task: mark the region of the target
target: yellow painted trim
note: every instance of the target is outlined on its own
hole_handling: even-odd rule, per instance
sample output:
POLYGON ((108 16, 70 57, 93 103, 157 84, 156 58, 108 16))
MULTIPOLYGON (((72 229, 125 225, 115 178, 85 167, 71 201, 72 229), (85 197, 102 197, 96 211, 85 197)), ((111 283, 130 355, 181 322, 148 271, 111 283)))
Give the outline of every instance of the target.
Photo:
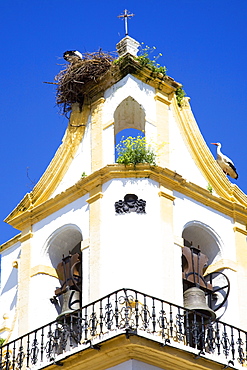
MULTIPOLYGON (((178 349, 169 345, 163 346, 158 342, 135 335, 131 336, 127 339, 125 335, 120 335, 120 336, 109 339, 100 344, 100 352, 89 348, 73 354, 67 358, 61 359, 63 366, 66 370, 86 370, 90 369, 97 370, 103 370, 108 369, 130 360, 136 360, 166 370, 206 370, 210 369, 217 370, 222 370, 223 365, 215 361, 202 357, 197 360, 195 354, 198 354, 198 350, 194 349, 194 353, 184 350, 178 349)), ((57 370, 57 365, 52 363, 49 367, 50 370, 57 370)), ((218 361, 218 357, 215 354, 215 357, 218 361)))
POLYGON ((101 97, 92 104, 91 109, 92 114, 91 115, 91 143, 92 141, 91 150, 91 162, 92 172, 97 170, 101 168, 103 164, 103 137, 102 139, 103 131, 102 116, 105 99, 101 97))
POLYGON ((104 103, 105 102, 105 98, 103 97, 101 97, 99 98, 92 103, 91 108, 94 109, 98 106, 104 103))
POLYGON ((168 105, 172 104, 171 103, 171 100, 169 100, 169 97, 165 95, 160 93, 161 92, 157 92, 155 96, 154 97, 155 101, 159 101, 168 105))
POLYGON ((162 191, 161 191, 157 194, 161 197, 163 197, 168 199, 172 201, 173 201, 177 198, 173 196, 162 191))
POLYGON ((235 232, 239 232, 246 236, 247 236, 247 231, 242 229, 238 227, 233 227, 233 229, 235 232))
POLYGON ((113 125, 114 125, 114 121, 110 121, 112 122, 109 122, 103 125, 103 130, 104 130, 113 125))
POLYGON ((89 203, 90 204, 103 197, 103 193, 102 192, 98 192, 98 193, 92 196, 86 200, 88 204, 89 203))
POLYGON ((12 267, 18 269, 18 260, 16 260, 12 262, 12 267))
POLYGON ((45 274, 56 278, 59 279, 56 269, 51 267, 52 266, 41 265, 37 265, 33 267, 32 266, 30 273, 30 277, 32 277, 39 274, 45 274))
POLYGON ((96 300, 100 295, 99 287, 101 264, 100 252, 101 248, 101 228, 102 224, 101 219, 101 199, 103 195, 102 191, 102 187, 103 186, 99 185, 90 191, 90 197, 88 201, 90 205, 90 210, 89 223, 90 229, 89 233, 90 237, 90 243, 89 266, 89 274, 90 278, 89 289, 89 293, 90 301, 96 300))
POLYGON ((6 331, 10 332, 11 330, 12 329, 6 326, 1 326, 0 329, 0 333, 2 333, 6 331))
POLYGON ((21 233, 18 234, 9 240, 4 243, 0 246, 0 252, 5 251, 3 250, 7 249, 17 243, 18 243, 21 235, 21 233))
POLYGON ((233 271, 237 272, 237 263, 231 260, 227 259, 221 259, 215 263, 208 266, 207 267, 204 273, 204 276, 206 276, 211 273, 219 271, 223 269, 230 269, 233 271))
MULTIPOLYGON (((245 206, 233 202, 233 201, 215 196, 205 189, 192 183, 188 182, 181 176, 175 172, 168 169, 157 166, 151 166, 147 164, 140 164, 135 167, 131 165, 127 166, 119 164, 108 165, 80 180, 74 185, 54 198, 52 198, 43 203, 32 208, 13 218, 9 218, 8 223, 14 227, 21 230, 28 225, 39 221, 79 198, 85 195, 93 189, 115 178, 150 178, 166 188, 175 190, 201 203, 226 215, 243 224, 247 224, 247 202, 245 206)), ((101 196, 99 191, 99 198, 101 196)))
POLYGON ((83 251, 85 249, 89 248, 90 244, 90 239, 88 238, 84 240, 81 242, 81 251, 83 251))
POLYGON ((159 155, 157 157, 157 164, 162 167, 169 167, 170 159, 169 139, 170 135, 169 118, 169 109, 165 95, 158 92, 155 97, 156 104, 156 116, 157 138, 157 146, 159 155))
POLYGON ((22 235, 19 237, 19 241, 22 243, 29 239, 33 237, 33 234, 30 230, 29 232, 23 235, 22 235))
POLYGON ((23 229, 22 233, 22 237, 20 238, 22 242, 21 247, 21 256, 18 271, 18 284, 17 307, 16 307, 18 314, 18 335, 20 336, 26 334, 30 329, 30 324, 29 320, 30 308, 29 301, 30 303, 30 286, 31 278, 30 280, 31 262, 31 257, 32 253, 31 252, 32 246, 30 237, 32 233, 31 232, 31 227, 29 223, 23 229))

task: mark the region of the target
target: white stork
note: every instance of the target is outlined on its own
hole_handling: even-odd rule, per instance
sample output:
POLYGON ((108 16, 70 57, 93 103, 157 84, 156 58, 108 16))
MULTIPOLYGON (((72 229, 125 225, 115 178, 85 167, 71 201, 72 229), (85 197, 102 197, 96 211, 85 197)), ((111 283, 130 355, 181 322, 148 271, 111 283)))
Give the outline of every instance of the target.
POLYGON ((225 174, 228 175, 233 178, 236 179, 238 178, 238 173, 237 175, 236 169, 232 160, 222 153, 220 149, 221 149, 221 143, 217 142, 219 143, 210 143, 217 146, 217 158, 216 160, 219 165, 222 169, 225 174))
POLYGON ((73 50, 72 51, 68 51, 64 52, 63 57, 65 60, 71 63, 75 62, 79 60, 82 60, 82 55, 79 51, 73 50))

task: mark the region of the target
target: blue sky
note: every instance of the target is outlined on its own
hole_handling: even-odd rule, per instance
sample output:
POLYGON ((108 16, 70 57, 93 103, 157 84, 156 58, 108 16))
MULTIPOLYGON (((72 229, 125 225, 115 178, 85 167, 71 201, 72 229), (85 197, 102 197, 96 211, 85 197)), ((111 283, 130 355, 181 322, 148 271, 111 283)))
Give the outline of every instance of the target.
POLYGON ((239 174, 239 180, 231 180, 247 193, 247 176, 246 169, 247 147, 246 143, 247 125, 247 53, 246 49, 247 31, 246 25, 247 15, 247 0, 187 0, 165 1, 153 0, 147 3, 143 1, 104 1, 62 0, 12 0, 6 1, 0 0, 1 27, 1 53, 0 64, 1 84, 0 119, 1 125, 0 148, 1 155, 0 170, 1 176, 0 243, 4 242, 19 232, 1 221, 5 218, 39 179, 49 163, 61 142, 68 120, 59 114, 59 110, 55 105, 55 87, 42 82, 52 82, 55 76, 63 67, 64 61, 62 57, 64 51, 76 49, 82 52, 93 52, 101 48, 105 51, 115 51, 115 46, 124 35, 124 22, 117 17, 125 8, 136 15, 129 21, 129 34, 138 41, 157 48, 157 53, 164 54, 158 61, 167 67, 169 76, 182 83, 187 94, 191 99, 191 105, 198 124, 207 143, 214 154, 216 148, 209 143, 218 141, 222 142, 222 151, 234 161, 239 174))

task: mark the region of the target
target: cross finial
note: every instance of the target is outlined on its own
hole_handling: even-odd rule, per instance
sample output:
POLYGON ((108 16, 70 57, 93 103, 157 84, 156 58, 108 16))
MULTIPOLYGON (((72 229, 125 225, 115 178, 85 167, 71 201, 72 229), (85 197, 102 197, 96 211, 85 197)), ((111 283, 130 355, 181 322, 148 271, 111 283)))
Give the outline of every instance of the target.
POLYGON ((128 18, 129 18, 134 16, 133 12, 132 14, 127 12, 129 11, 126 8, 124 11, 124 14, 118 16, 118 18, 123 18, 125 22, 125 36, 129 35, 128 34, 128 18))

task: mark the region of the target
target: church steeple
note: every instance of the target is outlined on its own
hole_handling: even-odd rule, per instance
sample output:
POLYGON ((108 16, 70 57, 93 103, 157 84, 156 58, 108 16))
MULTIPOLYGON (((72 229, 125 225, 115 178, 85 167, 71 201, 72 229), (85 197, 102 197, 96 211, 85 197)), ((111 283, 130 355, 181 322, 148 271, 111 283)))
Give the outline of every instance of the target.
MULTIPOLYGON (((0 316, 8 317, 12 338, 20 337, 3 350, 5 368, 24 359, 28 366, 53 367, 62 363, 69 368, 112 368, 128 370, 133 359, 141 363, 140 368, 158 370, 162 367, 170 370, 195 367, 195 355, 209 356, 206 360, 201 357, 199 367, 208 369, 208 363, 222 361, 218 354, 233 354, 238 340, 239 363, 244 363, 243 346, 247 333, 237 327, 247 330, 246 312, 247 298, 244 294, 247 266, 243 264, 246 248, 247 196, 231 183, 218 166, 208 148, 198 127, 187 98, 182 105, 177 99, 177 90, 182 86, 149 59, 143 64, 137 54, 139 43, 128 35, 128 18, 133 15, 125 11, 121 17, 125 20, 125 36, 117 45, 118 59, 100 52, 83 55, 67 52, 65 56, 70 63, 58 77, 58 103, 65 104, 64 113, 71 113, 64 139, 47 169, 31 193, 26 195, 5 220, 20 231, 20 235, 1 246, 3 276, 6 287, 1 292, 0 316), (156 161, 116 163, 115 153, 116 139, 126 129, 140 131, 144 137, 144 143, 138 153, 146 152, 149 145, 153 145, 156 156, 156 161), (184 305, 183 292, 194 286, 195 282, 210 297, 222 293, 219 317, 227 321, 224 325, 215 322, 215 314, 205 318, 197 308, 191 313, 184 305), (234 294, 230 293, 224 278, 234 286, 234 294), (217 334, 217 355, 215 351, 215 333, 217 334), (65 302, 70 310, 62 310, 65 302), (12 270, 12 261, 18 269, 12 270), (85 356, 77 355, 84 350, 85 356), (214 190, 209 191, 208 182, 214 190), (216 275, 223 269, 220 278, 216 275), (231 335, 231 344, 226 338, 231 335)), ((208 299, 207 304, 212 311, 216 311, 217 302, 208 299)))

